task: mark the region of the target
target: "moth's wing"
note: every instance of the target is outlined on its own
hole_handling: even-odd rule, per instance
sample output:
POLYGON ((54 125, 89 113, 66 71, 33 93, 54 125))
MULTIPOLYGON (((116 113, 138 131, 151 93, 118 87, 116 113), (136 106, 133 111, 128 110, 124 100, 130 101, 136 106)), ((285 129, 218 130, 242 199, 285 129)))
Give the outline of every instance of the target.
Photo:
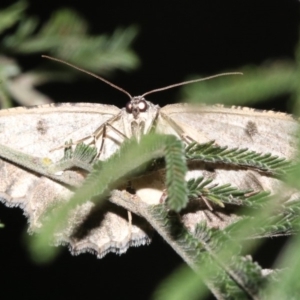
POLYGON ((97 255, 98 258, 101 258, 110 252, 121 254, 125 253, 129 247, 149 244, 151 241, 152 229, 148 223, 142 218, 132 214, 132 224, 129 223, 127 211, 120 207, 109 202, 104 203, 100 208, 95 207, 94 203, 89 201, 77 208, 69 222, 70 225, 81 224, 78 226, 68 228, 58 236, 56 236, 58 244, 68 243, 71 251, 75 255, 86 252, 91 252, 97 255), (72 234, 68 234, 67 230, 71 230, 72 234))
MULTIPOLYGON (((211 106, 184 104, 173 105, 169 105, 161 109, 161 114, 157 126, 158 131, 174 131, 174 127, 178 126, 182 131, 186 135, 200 143, 205 143, 214 140, 218 146, 226 146, 229 148, 245 148, 264 154, 269 153, 283 158, 292 159, 295 154, 297 147, 297 132, 299 124, 293 117, 282 113, 278 113, 271 111, 261 111, 248 108, 244 108, 236 107, 228 108, 220 106, 211 106)), ((197 169, 202 168, 206 175, 214 179, 214 182, 221 184, 230 183, 242 189, 267 190, 273 191, 279 187, 278 180, 271 178, 267 176, 263 176, 254 171, 249 170, 243 171, 239 168, 228 167, 215 165, 208 167, 205 165, 199 166, 198 164, 197 169)))
MULTIPOLYGON (((99 209, 92 202, 88 201, 74 209, 68 222, 68 226, 61 231, 56 233, 54 239, 54 244, 59 245, 68 245, 72 254, 79 254, 85 252, 90 252, 95 253, 99 258, 110 252, 114 252, 118 254, 122 254, 131 246, 147 245, 150 241, 151 230, 146 222, 140 218, 133 216, 132 225, 130 226, 126 210, 120 207, 113 205, 108 202, 99 209)), ((0 158, 0 201, 10 207, 20 207, 28 219, 30 233, 38 232, 42 225, 42 217, 48 208, 58 205, 71 197, 73 192, 64 186, 50 179, 36 175, 23 169, 0 158)))
MULTIPOLYGON (((16 108, 0 111, 0 143, 33 156, 38 157, 46 157, 56 161, 63 157, 63 148, 57 151, 49 152, 53 148, 64 145, 65 141, 73 140, 74 142, 90 135, 105 122, 112 119, 120 113, 120 109, 114 106, 97 104, 81 103, 72 104, 64 103, 45 105, 29 108, 16 108)), ((88 251, 96 253, 100 258, 109 252, 124 253, 129 246, 143 245, 150 242, 147 226, 139 218, 134 218, 130 228, 126 211, 121 208, 111 208, 94 213, 94 204, 87 202, 73 213, 69 228, 65 228, 63 232, 56 234, 55 238, 56 244, 69 244, 71 252, 75 254, 88 251), (89 218, 92 212, 93 218, 89 218)), ((18 206, 22 208, 29 221, 29 231, 36 232, 41 226, 41 216, 47 209, 60 201, 66 201, 73 193, 64 186, 49 179, 30 172, 0 158, 0 201, 9 206, 18 206)), ((112 124, 121 131, 122 121, 116 120, 112 124)), ((119 146, 106 138, 105 143, 115 144, 110 155, 119 146)))
MULTIPOLYGON (((291 158, 297 146, 296 134, 299 123, 291 116, 283 113, 268 111, 261 111, 245 107, 233 107, 229 108, 221 106, 212 106, 185 104, 175 104, 163 107, 160 112, 176 124, 189 136, 200 143, 204 143, 213 140, 220 146, 227 146, 230 148, 247 148, 256 152, 269 153, 283 157, 291 158)), ((166 119, 161 118, 157 128, 161 131, 167 130, 166 119)))
POLYGON ((34 156, 51 158, 54 162, 63 157, 63 151, 56 151, 50 152, 50 150, 63 145, 67 141, 73 140, 73 142, 92 135, 94 131, 104 123, 120 113, 120 109, 114 106, 109 105, 86 103, 63 103, 59 104, 53 104, 30 107, 26 108, 22 107, 0 110, 0 144, 2 144, 34 156))
MULTIPOLYGON (((167 105, 161 109, 159 118, 157 124, 157 131, 167 133, 177 134, 180 131, 199 143, 205 143, 214 140, 218 146, 227 146, 230 148, 244 148, 265 154, 269 153, 285 158, 292 159, 297 149, 297 132, 299 124, 293 117, 282 113, 278 113, 271 111, 260 111, 249 108, 242 108, 236 107, 228 108, 220 106, 210 106, 183 104, 167 105)), ((297 191, 292 190, 285 186, 283 182, 278 179, 267 176, 253 170, 242 169, 234 166, 227 166, 220 164, 208 164, 201 162, 195 162, 192 166, 187 175, 187 179, 203 176, 208 179, 213 179, 212 183, 221 185, 230 183, 233 186, 243 190, 251 189, 255 191, 266 190, 275 193, 279 191, 282 199, 287 200, 291 200, 297 195, 297 191)), ((237 218, 234 214, 226 211, 227 207, 224 210, 217 207, 211 213, 200 199, 198 204, 193 206, 193 209, 184 213, 183 220, 187 227, 193 230, 196 224, 205 219, 210 226, 223 228, 237 218)))

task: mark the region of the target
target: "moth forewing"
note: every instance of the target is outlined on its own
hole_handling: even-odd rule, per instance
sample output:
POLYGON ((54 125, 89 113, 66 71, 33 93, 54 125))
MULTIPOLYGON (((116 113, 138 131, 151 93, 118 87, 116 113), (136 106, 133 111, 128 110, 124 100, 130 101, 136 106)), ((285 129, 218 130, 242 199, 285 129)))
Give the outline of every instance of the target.
POLYGON ((270 111, 261 111, 245 107, 224 107, 220 105, 213 106, 186 104, 175 104, 166 106, 161 109, 161 114, 163 114, 194 140, 199 143, 203 143, 214 140, 217 145, 224 146, 231 148, 247 148, 254 151, 264 153, 268 153, 289 159, 293 157, 297 148, 297 137, 298 123, 292 116, 282 113, 270 111), (255 126, 256 130, 249 134, 249 125, 255 126))
MULTIPOLYGON (((176 136, 180 139, 187 143, 195 141, 202 143, 208 142, 211 140, 206 136, 200 131, 195 130, 194 128, 190 126, 186 123, 179 122, 174 120, 168 115, 166 109, 165 111, 165 107, 163 107, 160 111, 156 124, 156 132, 166 134, 172 134, 176 136)), ((184 109, 182 112, 183 113, 184 109)))
POLYGON ((52 149, 63 146, 65 142, 76 141, 88 137, 92 137, 94 132, 104 123, 120 113, 120 109, 114 106, 88 103, 66 103, 62 104, 55 104, 45 105, 29 108, 14 108, 0 111, 0 143, 28 154, 40 157, 46 157, 56 162, 62 158, 63 154, 63 148, 59 151, 49 151, 52 149))
MULTIPOLYGON (((127 214, 125 210, 114 205, 107 203, 99 210, 92 201, 86 201, 84 204, 77 207, 70 213, 68 221, 68 226, 56 232, 52 242, 56 245, 62 245, 69 244, 72 254, 79 254, 85 252, 90 252, 95 253, 98 257, 102 257, 109 252, 114 252, 118 254, 124 253, 131 246, 135 246, 144 245, 149 243, 151 230, 145 221, 140 218, 134 216, 131 224, 129 224, 127 214)), ((73 193, 69 188, 50 179, 22 168, 15 164, 7 161, 0 158, 0 201, 6 205, 12 207, 20 207, 28 218, 29 224, 29 233, 38 232, 42 226, 44 214, 49 212, 48 210, 60 205, 69 199, 73 193)))
MULTIPOLYGON (((270 153, 274 156, 291 160, 295 158, 297 146, 297 132, 299 128, 299 124, 292 116, 282 113, 278 113, 270 111, 260 111, 248 108, 234 107, 228 108, 220 105, 214 106, 183 104, 166 105, 161 109, 157 124, 157 131, 161 132, 175 134, 182 139, 195 141, 201 144, 214 141, 216 146, 222 146, 230 148, 246 148, 253 151, 264 154, 270 153), (249 135, 249 126, 256 128, 249 135)), ((285 186, 281 180, 255 170, 250 170, 236 166, 219 163, 214 164, 196 161, 189 164, 190 170, 187 175, 186 179, 197 178, 203 176, 208 179, 213 179, 214 184, 223 185, 229 183, 241 190, 268 191, 274 194, 280 192, 282 199, 289 200, 294 198, 298 192, 285 186)), ((184 217, 184 222, 192 229, 191 223, 196 224, 195 219, 199 221, 205 220, 203 207, 199 204, 198 210, 194 206, 194 212, 189 214, 184 217)), ((227 222, 218 222, 218 227, 223 228, 227 222)), ((223 214, 222 219, 226 219, 223 214)), ((215 213, 218 214, 217 210, 215 209, 215 213)))

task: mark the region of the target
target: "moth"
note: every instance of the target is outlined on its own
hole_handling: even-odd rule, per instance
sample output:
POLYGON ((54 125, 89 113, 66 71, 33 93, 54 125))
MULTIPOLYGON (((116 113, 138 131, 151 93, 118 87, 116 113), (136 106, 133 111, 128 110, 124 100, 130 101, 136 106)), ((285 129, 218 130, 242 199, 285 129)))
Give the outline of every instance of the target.
MULTIPOLYGON (((34 158, 30 169, 23 161, 28 161, 27 157, 33 157, 40 162, 55 164, 59 162, 65 154, 65 141, 71 141, 75 144, 81 142, 92 145, 97 149, 97 159, 105 160, 114 153, 125 139, 134 136, 138 139, 142 135, 152 131, 165 134, 173 134, 187 143, 194 141, 201 144, 215 140, 216 145, 232 148, 247 148, 256 152, 267 153, 289 159, 295 155, 297 144, 296 139, 298 124, 291 115, 269 111, 259 111, 249 108, 179 104, 168 105, 162 108, 146 100, 144 96, 167 88, 154 90, 134 98, 127 92, 102 78, 99 79, 122 91, 130 97, 129 103, 122 109, 109 105, 86 103, 67 103, 53 104, 31 107, 19 107, 0 111, 0 186, 0 199, 6 206, 20 206, 29 220, 29 232, 36 232, 42 225, 41 217, 47 208, 59 201, 67 201, 73 193, 73 187, 60 182, 60 176, 73 176, 79 185, 84 179, 85 175, 77 170, 63 170, 50 177, 35 169, 34 158), (4 150, 4 146, 26 155, 21 159, 12 159, 4 150)), ((121 255, 131 246, 147 245, 151 240, 151 228, 144 219, 134 215, 130 225, 126 210, 108 202, 100 208, 96 207, 93 202, 88 201, 74 212, 68 227, 56 236, 56 244, 69 244, 72 253, 93 252, 100 258, 111 251, 121 255)), ((286 190, 280 180, 253 170, 236 167, 227 167, 220 165, 210 165, 199 162, 187 175, 187 179, 202 176, 213 179, 214 183, 221 185, 229 182, 238 189, 267 190, 276 193, 280 188, 286 199, 292 199, 294 191, 286 190)), ((210 209, 199 200, 196 206, 182 214, 182 219, 185 225, 190 231, 194 230, 196 224, 204 220, 211 226, 223 228, 235 220, 235 215, 221 208, 210 209)), ((149 205, 158 204, 161 200, 165 190, 164 171, 157 171, 137 178, 131 182, 131 188, 139 199, 149 205)), ((182 85, 176 84, 166 88, 182 85)))

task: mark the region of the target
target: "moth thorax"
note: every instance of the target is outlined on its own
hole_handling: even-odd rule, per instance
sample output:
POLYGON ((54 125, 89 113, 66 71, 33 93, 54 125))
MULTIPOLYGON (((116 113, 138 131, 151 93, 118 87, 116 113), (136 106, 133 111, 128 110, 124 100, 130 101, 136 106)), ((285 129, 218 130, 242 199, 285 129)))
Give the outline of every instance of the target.
POLYGON ((131 98, 130 102, 127 103, 126 108, 127 113, 132 114, 134 118, 134 119, 138 119, 140 112, 144 112, 148 109, 148 105, 146 101, 143 97, 139 96, 137 96, 132 98, 131 98))
POLYGON ((131 128, 132 136, 136 137, 139 142, 141 135, 145 134, 144 133, 145 127, 145 121, 143 120, 139 120, 135 121, 135 120, 131 122, 131 128))

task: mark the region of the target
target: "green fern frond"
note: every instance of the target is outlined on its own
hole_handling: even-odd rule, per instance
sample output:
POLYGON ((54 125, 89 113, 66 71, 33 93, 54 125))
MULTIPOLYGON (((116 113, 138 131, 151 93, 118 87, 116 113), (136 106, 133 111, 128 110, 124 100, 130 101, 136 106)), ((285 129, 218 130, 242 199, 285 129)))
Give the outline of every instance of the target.
POLYGON ((204 251, 203 247, 196 238, 187 231, 183 226, 177 213, 173 213, 169 212, 164 204, 159 204, 161 205, 150 206, 146 208, 147 212, 147 218, 152 226, 156 229, 161 236, 172 246, 176 245, 174 249, 190 266, 192 269, 197 270, 197 266, 199 262, 200 253, 204 251))
MULTIPOLYGON (((299 76, 297 67, 288 61, 277 62, 272 65, 268 63, 268 66, 246 66, 240 71, 248 75, 244 76, 222 77, 212 81, 206 81, 199 85, 187 85, 182 89, 183 99, 188 99, 190 102, 199 103, 201 99, 205 99, 205 103, 213 104, 220 103, 220 99, 222 99, 222 104, 231 105, 237 105, 241 106, 246 105, 252 105, 266 99, 291 92, 296 94, 299 83, 299 76)), ((194 78, 202 77, 198 75, 194 78)))
POLYGON ((291 299, 295 300, 299 298, 299 287, 300 289, 299 277, 300 261, 299 257, 300 239, 298 234, 297 236, 293 237, 287 245, 285 245, 285 250, 284 254, 279 257, 276 264, 276 267, 282 270, 279 275, 276 281, 271 281, 268 287, 263 291, 266 299, 291 299))
POLYGON ((91 172, 93 167, 93 163, 97 155, 97 149, 94 147, 92 147, 83 143, 77 144, 74 150, 72 148, 72 141, 65 143, 64 156, 58 163, 56 163, 53 171, 62 171, 76 167, 86 171, 91 172))
MULTIPOLYGON (((238 266, 228 263, 230 257, 236 257, 240 250, 240 246, 229 239, 222 231, 210 229, 203 223, 198 225, 193 235, 186 230, 181 223, 178 215, 168 213, 164 205, 158 205, 147 208, 148 214, 144 216, 157 231, 190 266, 206 283, 216 295, 225 294, 229 295, 229 292, 225 288, 228 284, 231 288, 231 292, 234 288, 236 293, 244 296, 239 299, 247 299, 248 295, 256 297, 257 289, 252 288, 258 283, 261 278, 253 270, 261 270, 256 263, 246 261, 243 266, 241 262, 238 266), (251 269, 253 274, 249 274, 251 278, 240 277, 244 268, 251 269), (222 274, 222 283, 219 282, 220 274, 222 274), (224 247, 225 243, 228 246, 224 247)), ((240 262, 244 259, 240 257, 240 262)))
POLYGON ((23 16, 24 11, 27 7, 27 5, 26 1, 18 1, 12 5, 7 8, 0 11, 0 34, 6 30, 7 29, 16 24, 23 16))
MULTIPOLYGON (((244 256, 233 256, 230 260, 228 264, 233 271, 243 282, 246 287, 251 291, 252 295, 256 295, 251 299, 259 299, 259 296, 261 288, 266 285, 267 280, 263 273, 262 268, 255 262, 253 262, 251 256, 242 257, 244 256)), ((223 276, 227 274, 221 272, 221 273, 217 275, 216 280, 220 284, 220 288, 222 292, 224 299, 249 299, 249 295, 246 295, 242 289, 237 288, 236 284, 232 281, 231 281, 225 276, 223 276)))
MULTIPOLYGON (((27 54, 32 53, 51 53, 51 55, 78 65, 93 72, 102 73, 106 73, 111 71, 116 68, 124 70, 130 70, 136 67, 139 63, 138 58, 130 48, 131 43, 137 34, 137 28, 133 26, 123 29, 119 28, 110 36, 106 35, 92 36, 88 34, 88 23, 76 12, 70 9, 62 9, 55 12, 48 21, 42 26, 40 30, 36 33, 39 23, 38 19, 34 17, 18 18, 19 24, 15 32, 4 37, 1 46, 3 52, 27 54)), ((74 72, 70 70, 69 73, 74 72)))
POLYGON ((199 240, 204 245, 208 246, 209 251, 213 251, 216 256, 224 247, 224 244, 231 244, 230 252, 229 256, 236 255, 240 253, 241 247, 238 243, 234 243, 233 240, 230 239, 228 234, 223 232, 223 231, 218 229, 210 228, 207 226, 206 222, 201 222, 196 225, 195 231, 192 235, 199 240))
MULTIPOLYGON (((50 221, 45 222, 42 230, 43 234, 37 236, 32 248, 40 250, 47 246, 49 240, 57 229, 63 227, 69 213, 75 207, 96 196, 93 200, 99 204, 109 197, 111 191, 116 188, 131 176, 136 175, 143 171, 152 160, 164 156, 168 147, 177 141, 176 137, 172 135, 164 135, 152 134, 142 136, 139 142, 135 139, 126 140, 120 147, 118 151, 105 161, 97 161, 94 165, 93 169, 84 182, 74 195, 66 204, 59 207, 55 213, 55 217, 50 218, 50 221), (38 236, 43 236, 43 237, 40 241, 38 236)), ((184 190, 185 182, 175 178, 171 186, 178 191, 184 190), (181 184, 183 187, 176 186, 181 184)), ((180 150, 180 158, 184 158, 180 150)), ((183 175, 178 171, 179 177, 183 175)), ((168 153, 171 157, 175 154, 168 153)), ((173 194, 169 190, 167 194, 173 194)), ((184 162, 180 165, 185 165, 184 162)))
POLYGON ((244 211, 243 218, 230 225, 224 229, 226 233, 238 240, 251 239, 257 239, 261 238, 291 235, 299 232, 300 228, 299 224, 300 216, 300 200, 296 200, 279 205, 276 204, 274 196, 271 196, 266 193, 261 193, 252 197, 257 198, 259 199, 252 199, 255 201, 249 201, 250 203, 258 200, 258 203, 251 206, 248 209, 244 211), (247 236, 240 236, 239 233, 242 228, 247 228, 247 236), (257 210, 262 207, 264 216, 258 215, 257 210), (272 213, 267 213, 268 209, 272 211, 272 213))
MULTIPOLYGON (((260 288, 263 286, 265 278, 261 267, 248 256, 246 257, 240 256, 242 248, 241 244, 234 239, 232 239, 226 230, 208 229, 205 223, 201 223, 197 225, 194 235, 203 245, 205 249, 211 256, 214 261, 217 262, 220 267, 219 271, 212 275, 225 300, 231 295, 238 295, 238 299, 248 299, 249 296, 254 299, 258 299, 258 295, 260 292, 260 288)), ((206 267, 211 268, 208 264, 206 267)))
POLYGON ((202 243, 206 244, 210 242, 211 242, 213 234, 213 229, 208 229, 206 222, 201 222, 196 225, 194 234, 193 234, 198 240, 202 241, 202 243))
POLYGON ((225 208, 225 204, 232 204, 245 207, 261 207, 265 202, 266 198, 269 194, 269 192, 262 191, 264 192, 255 193, 251 190, 246 190, 242 191, 230 185, 232 184, 218 185, 213 184, 213 179, 206 179, 202 176, 195 179, 191 179, 187 182, 188 190, 188 197, 191 199, 195 198, 199 198, 207 200, 220 206, 225 208))
POLYGON ((300 229, 300 203, 299 199, 286 203, 279 207, 276 213, 265 220, 261 227, 257 229, 255 237, 261 238, 262 237, 272 237, 286 235, 290 235, 298 233, 300 229))
POLYGON ((83 67, 89 70, 104 73, 108 73, 115 68, 127 71, 131 70, 139 66, 140 63, 138 58, 130 48, 131 44, 138 34, 138 30, 136 26, 132 26, 125 28, 118 28, 113 32, 111 36, 104 35, 97 37, 85 38, 85 44, 80 46, 78 50, 73 52, 71 56, 67 52, 64 58, 74 62, 77 61, 84 62, 83 67), (97 70, 95 67, 96 64, 97 70))
MULTIPOLYGON (((217 284, 216 287, 211 278, 211 274, 215 273, 219 271, 219 267, 214 260, 210 257, 210 253, 205 251, 204 245, 195 236, 188 232, 181 222, 179 216, 175 213, 169 213, 166 208, 164 204, 146 207, 143 215, 153 227, 164 239, 199 276, 206 284, 214 294, 219 294, 217 284)), ((160 300, 164 293, 160 290, 158 293, 160 300)), ((194 286, 195 290, 198 286, 194 286)))
POLYGON ((96 157, 97 153, 97 149, 94 147, 92 147, 83 143, 79 143, 81 144, 76 145, 75 149, 73 153, 73 157, 72 158, 77 161, 79 161, 86 164, 92 164, 96 157))
POLYGON ((187 168, 184 153, 183 143, 178 140, 174 140, 173 142, 166 145, 165 162, 166 160, 166 182, 168 193, 168 199, 167 201, 169 208, 178 212, 186 206, 188 201, 187 189, 187 185, 185 179, 187 168))
POLYGON ((1 36, 0 76, 3 82, 0 88, 0 106, 6 108, 11 107, 12 99, 23 105, 39 105, 55 101, 37 90, 34 87, 51 81, 70 81, 84 74, 70 68, 41 59, 41 65, 34 70, 29 70, 23 74, 21 68, 11 57, 12 55, 45 54, 49 54, 95 73, 108 75, 117 69, 129 71, 139 66, 139 59, 131 48, 132 43, 138 32, 135 26, 117 29, 110 35, 89 35, 87 21, 74 11, 69 9, 64 9, 54 12, 50 19, 42 24, 37 17, 31 17, 24 14, 26 6, 26 1, 20 1, 4 10, 0 11, 0 33, 15 24, 14 30, 6 33, 1 36))
POLYGON ((53 13, 48 21, 41 29, 38 36, 61 36, 65 35, 66 37, 71 36, 84 36, 88 32, 89 28, 88 24, 77 12, 70 9, 63 8, 53 13))
POLYGON ((188 198, 201 198, 212 202, 222 207, 224 207, 223 203, 227 203, 240 205, 244 202, 242 198, 246 198, 245 194, 250 192, 250 190, 244 192, 230 186, 230 184, 219 186, 214 185, 208 186, 213 180, 211 179, 205 180, 203 176, 196 179, 190 179, 187 184, 188 186, 188 198))
MULTIPOLYGON (((193 300, 204 299, 208 291, 202 279, 198 275, 185 265, 181 265, 176 271, 172 273, 165 279, 159 285, 151 299, 156 300, 179 300, 186 299, 193 300)), ((216 297, 216 292, 214 294, 216 297)))
POLYGON ((280 176, 286 174, 286 172, 290 170, 292 166, 291 162, 290 162, 284 158, 281 158, 277 156, 273 156, 269 153, 265 154, 259 153, 245 149, 234 148, 229 150, 228 147, 222 147, 214 145, 214 141, 212 141, 204 144, 190 143, 186 148, 186 156, 188 160, 199 160, 203 162, 220 163, 234 166, 250 168, 263 173, 274 176, 280 176))
POLYGON ((252 261, 251 257, 244 257, 239 255, 242 249, 242 245, 229 236, 226 231, 220 230, 215 230, 211 236, 211 241, 206 246, 206 251, 211 251, 213 259, 218 263, 221 269, 216 275, 215 281, 219 283, 218 287, 221 291, 225 299, 234 294, 239 295, 239 299, 258 299, 258 295, 264 281, 264 276, 261 268, 257 263, 252 261), (220 282, 220 277, 222 278, 220 282))

